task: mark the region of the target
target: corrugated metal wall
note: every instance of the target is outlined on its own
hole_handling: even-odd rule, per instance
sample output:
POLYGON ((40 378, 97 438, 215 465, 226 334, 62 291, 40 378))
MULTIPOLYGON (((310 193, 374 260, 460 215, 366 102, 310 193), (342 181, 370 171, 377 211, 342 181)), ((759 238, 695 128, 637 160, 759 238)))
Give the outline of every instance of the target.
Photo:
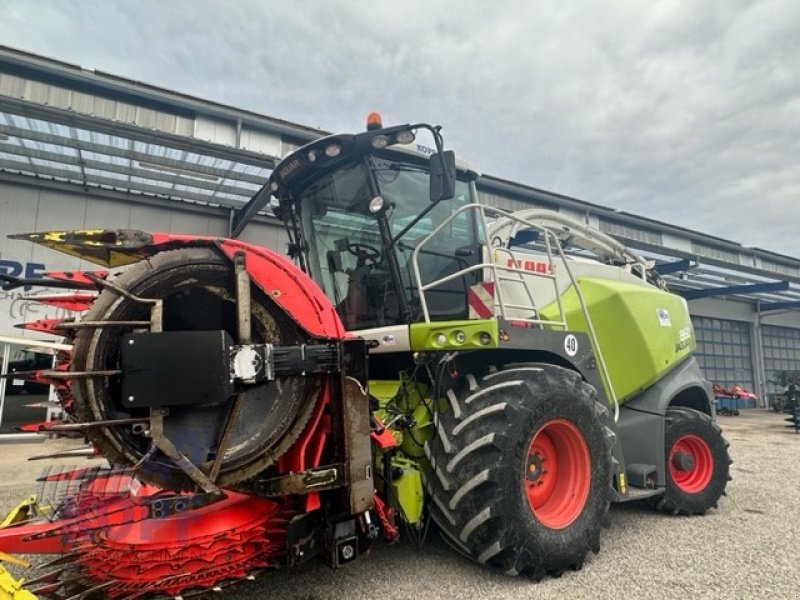
MULTIPOLYGON (((183 210, 165 204, 163 208, 144 204, 12 184, 0 181, 0 271, 34 275, 46 270, 96 269, 100 267, 27 242, 6 239, 8 234, 22 232, 103 227, 140 229, 150 231, 225 236, 229 220, 225 217, 183 210)), ((63 310, 47 308, 24 299, 26 295, 46 292, 41 287, 26 291, 21 289, 6 292, 0 291, 0 335, 19 335, 21 331, 13 328, 14 323, 66 314, 63 310)), ((247 227, 242 238, 282 252, 286 241, 285 233, 280 226, 254 223, 247 227)))
POLYGON ((61 109, 70 110, 99 118, 137 126, 148 129, 190 137, 227 146, 240 148, 274 157, 284 156, 295 148, 293 144, 283 141, 280 135, 260 130, 248 125, 241 125, 237 141, 237 124, 234 120, 224 121, 200 115, 195 118, 122 101, 69 89, 55 85, 0 72, 0 95, 7 96, 61 109))
POLYGON ((71 110, 105 119, 110 119, 164 132, 190 136, 194 134, 195 124, 193 119, 120 101, 93 95, 0 72, 0 94, 16 98, 23 98, 32 102, 71 110))

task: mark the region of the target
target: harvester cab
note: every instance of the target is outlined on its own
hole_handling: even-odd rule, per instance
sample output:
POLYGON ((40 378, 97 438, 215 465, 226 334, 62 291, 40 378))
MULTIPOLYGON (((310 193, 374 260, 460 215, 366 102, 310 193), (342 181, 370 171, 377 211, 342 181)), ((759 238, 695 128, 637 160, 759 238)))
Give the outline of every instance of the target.
POLYGON ((53 274, 40 284, 82 289, 83 319, 25 325, 66 337, 72 348, 58 368, 38 375, 59 383, 62 402, 75 422, 57 427, 83 432, 113 464, 133 470, 69 474, 76 491, 51 502, 67 518, 0 529, 0 551, 73 553, 73 570, 111 597, 180 593, 242 578, 263 567, 295 565, 318 555, 338 567, 365 553, 379 533, 392 540, 402 531, 420 546, 433 519, 446 542, 471 559, 507 574, 541 577, 581 566, 589 552, 599 551, 601 527, 610 503, 644 498, 668 513, 700 514, 715 506, 729 479, 728 447, 714 421, 713 397, 693 355, 695 341, 686 303, 668 291, 649 263, 612 238, 562 213, 535 209, 513 213, 480 203, 476 185, 478 174, 445 150, 439 128, 425 124, 385 127, 372 115, 366 132, 321 138, 287 155, 233 223, 235 235, 268 203, 287 229, 291 262, 267 249, 233 239, 111 230, 36 233, 18 236, 106 266, 133 265, 117 277, 101 273, 53 274), (140 531, 179 532, 153 540, 126 527, 141 520, 169 524, 140 531), (408 148, 421 130, 432 134, 433 152, 408 148), (168 549, 173 575, 165 581, 162 549, 168 549), (236 547, 237 561, 222 560, 236 547))
MULTIPOLYGON (((329 296, 348 330, 355 331, 408 325, 421 318, 419 289, 412 272, 412 255, 419 241, 461 207, 477 202, 474 181, 478 174, 461 165, 458 169, 452 152, 443 152, 439 129, 423 124, 381 128, 378 118, 373 115, 368 131, 353 135, 336 135, 319 140, 285 158, 270 177, 269 188, 279 201, 275 211, 288 226, 291 254, 329 296), (437 149, 431 156, 407 149, 421 127, 432 132, 437 149)), ((445 277, 477 262, 479 249, 478 230, 472 214, 466 214, 433 237, 424 252, 423 271, 445 277)), ((433 292, 434 313, 440 318, 466 318, 467 308, 462 280, 433 292)))

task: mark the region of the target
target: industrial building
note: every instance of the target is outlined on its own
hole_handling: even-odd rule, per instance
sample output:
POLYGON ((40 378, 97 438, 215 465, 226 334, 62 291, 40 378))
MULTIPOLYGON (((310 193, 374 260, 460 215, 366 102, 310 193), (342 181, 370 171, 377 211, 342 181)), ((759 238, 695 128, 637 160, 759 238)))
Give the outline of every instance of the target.
MULTIPOLYGON (((20 241, 5 238, 10 233, 107 227, 226 236, 233 232, 237 211, 262 187, 274 165, 287 153, 327 132, 54 60, 0 46, 0 273, 33 278, 44 271, 89 268, 78 260, 20 241)), ((625 212, 484 174, 476 184, 485 203, 510 210, 538 206, 562 211, 612 235, 655 262, 671 288, 688 300, 698 342, 698 356, 707 378, 724 386, 739 384, 759 394, 763 406, 767 396, 780 390, 780 374, 800 370, 800 259, 754 248, 625 212)), ((15 324, 57 314, 25 299, 43 289, 0 291, 0 335, 21 335, 15 324)), ((267 208, 249 224, 240 237, 280 250, 287 239, 280 224, 267 208)))

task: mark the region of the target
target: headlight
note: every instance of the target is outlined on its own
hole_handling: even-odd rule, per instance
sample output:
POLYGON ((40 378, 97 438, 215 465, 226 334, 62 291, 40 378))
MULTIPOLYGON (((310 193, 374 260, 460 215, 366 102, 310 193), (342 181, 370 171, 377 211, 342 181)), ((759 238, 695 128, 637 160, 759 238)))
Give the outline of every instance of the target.
POLYGON ((371 143, 374 148, 379 150, 384 148, 388 145, 389 141, 388 137, 384 135, 378 135, 371 139, 371 143))
POLYGON ((402 131, 397 133, 395 137, 397 143, 404 144, 409 144, 415 140, 415 134, 411 131, 402 131))
POLYGON ((340 145, 336 144, 331 144, 326 147, 324 151, 325 155, 331 158, 338 157, 341 153, 342 149, 340 145))
POLYGON ((369 209, 371 213, 375 214, 380 212, 384 207, 385 203, 383 197, 379 195, 377 195, 370 200, 369 205, 369 209))

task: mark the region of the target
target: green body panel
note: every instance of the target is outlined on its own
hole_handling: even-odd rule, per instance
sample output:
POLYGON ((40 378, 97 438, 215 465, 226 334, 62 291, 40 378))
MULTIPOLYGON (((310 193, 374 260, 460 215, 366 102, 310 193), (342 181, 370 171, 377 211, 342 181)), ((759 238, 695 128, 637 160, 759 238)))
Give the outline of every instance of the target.
POLYGON ((387 402, 396 396, 402 382, 399 380, 369 380, 368 385, 369 394, 375 397, 379 400, 381 407, 385 406, 387 402))
POLYGON ((415 424, 411 431, 411 435, 405 434, 402 440, 401 449, 405 455, 426 462, 424 447, 424 443, 433 437, 434 427, 431 410, 423 404, 419 404, 413 409, 412 414, 415 424))
POLYGON ((398 455, 391 460, 392 470, 392 503, 407 523, 416 524, 420 522, 424 505, 424 495, 421 470, 417 462, 398 455))
POLYGON ((486 319, 482 320, 467 320, 426 322, 414 323, 410 325, 410 341, 411 349, 415 351, 428 350, 432 351, 481 349, 494 348, 498 346, 499 335, 498 322, 494 319, 486 319), (459 335, 463 334, 463 341, 459 341, 459 335))
MULTIPOLYGON (((619 402, 623 402, 654 383, 666 372, 695 351, 696 343, 687 305, 682 297, 652 287, 602 279, 579 278, 577 282, 587 307, 615 394, 619 402)), ((574 287, 570 286, 561 298, 569 329, 588 333, 588 328, 574 287)), ((554 303, 540 310, 541 318, 559 320, 558 306, 554 303)))
POLYGON ((427 386, 404 379, 398 380, 369 380, 369 393, 378 399, 380 407, 376 414, 385 423, 391 423, 395 415, 399 412, 413 417, 414 425, 409 432, 388 427, 398 442, 399 450, 406 456, 418 459, 425 459, 424 442, 432 438, 434 427, 432 417, 433 409, 432 400, 427 397, 427 386))
POLYGON ((407 523, 416 524, 421 520, 424 503, 424 495, 422 479, 422 471, 429 467, 424 450, 424 443, 433 436, 434 426, 432 416, 434 408, 426 385, 420 384, 401 374, 401 378, 397 380, 369 380, 369 394, 378 399, 379 408, 375 413, 383 422, 396 440, 398 446, 389 454, 375 453, 375 468, 380 473, 384 473, 384 461, 389 460, 391 467, 391 487, 390 502, 407 523), (401 429, 393 425, 398 414, 412 417, 414 425, 401 429))

